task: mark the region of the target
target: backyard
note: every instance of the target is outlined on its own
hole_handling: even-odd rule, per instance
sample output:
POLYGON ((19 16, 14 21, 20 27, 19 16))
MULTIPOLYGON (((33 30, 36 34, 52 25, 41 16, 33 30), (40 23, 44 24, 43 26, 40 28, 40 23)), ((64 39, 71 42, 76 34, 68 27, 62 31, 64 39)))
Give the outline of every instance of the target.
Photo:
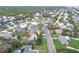
MULTIPOLYGON (((54 42, 57 53, 79 53, 79 52, 71 49, 65 48, 63 48, 58 38, 59 37, 57 37, 55 32, 52 32, 51 35, 54 42)), ((79 41, 78 40, 70 39, 68 46, 78 49, 79 49, 79 41)))

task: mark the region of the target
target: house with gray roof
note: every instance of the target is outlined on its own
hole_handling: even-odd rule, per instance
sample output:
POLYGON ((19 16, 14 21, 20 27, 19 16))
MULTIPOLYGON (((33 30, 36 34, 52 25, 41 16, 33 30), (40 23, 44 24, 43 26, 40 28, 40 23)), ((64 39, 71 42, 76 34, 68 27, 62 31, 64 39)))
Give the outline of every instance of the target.
POLYGON ((32 45, 24 45, 24 46, 19 49, 19 48, 12 52, 15 53, 37 53, 39 51, 35 50, 32 50, 32 45))

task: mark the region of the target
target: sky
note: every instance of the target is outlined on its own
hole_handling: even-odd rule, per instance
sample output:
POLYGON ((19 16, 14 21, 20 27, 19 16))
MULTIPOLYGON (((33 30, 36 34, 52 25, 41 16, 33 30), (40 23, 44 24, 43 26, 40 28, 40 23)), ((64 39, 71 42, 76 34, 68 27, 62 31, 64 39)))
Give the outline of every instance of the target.
POLYGON ((79 4, 79 0, 0 0, 0 6, 78 6, 79 4))

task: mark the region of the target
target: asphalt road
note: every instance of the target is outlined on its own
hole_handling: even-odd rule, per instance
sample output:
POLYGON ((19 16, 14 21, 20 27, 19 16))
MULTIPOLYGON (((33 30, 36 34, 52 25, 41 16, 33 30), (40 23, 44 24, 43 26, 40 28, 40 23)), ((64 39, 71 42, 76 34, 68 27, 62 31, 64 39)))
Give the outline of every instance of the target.
POLYGON ((48 48, 48 53, 56 53, 56 50, 52 39, 49 31, 46 27, 46 24, 43 18, 43 24, 42 24, 44 29, 43 30, 45 34, 47 42, 48 48))

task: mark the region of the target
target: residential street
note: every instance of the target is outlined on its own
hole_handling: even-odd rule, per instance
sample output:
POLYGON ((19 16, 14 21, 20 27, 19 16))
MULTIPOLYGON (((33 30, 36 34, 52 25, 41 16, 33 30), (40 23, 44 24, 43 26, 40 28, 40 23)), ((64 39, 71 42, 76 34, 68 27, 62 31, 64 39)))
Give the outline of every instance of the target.
POLYGON ((56 53, 55 47, 52 39, 49 31, 46 27, 46 24, 43 18, 43 24, 42 24, 44 29, 43 30, 45 34, 47 42, 48 49, 48 53, 56 53))
POLYGON ((63 6, 42 6, 44 7, 40 6, 41 7, 37 6, 30 6, 20 7, 19 9, 18 5, 16 8, 12 6, 12 7, 7 6, 5 7, 0 7, 0 52, 2 53, 6 52, 7 53, 13 53, 11 52, 15 51, 15 53, 70 53, 79 52, 79 23, 79 7, 77 6, 78 7, 70 6, 71 7, 65 6, 67 7, 63 6))

